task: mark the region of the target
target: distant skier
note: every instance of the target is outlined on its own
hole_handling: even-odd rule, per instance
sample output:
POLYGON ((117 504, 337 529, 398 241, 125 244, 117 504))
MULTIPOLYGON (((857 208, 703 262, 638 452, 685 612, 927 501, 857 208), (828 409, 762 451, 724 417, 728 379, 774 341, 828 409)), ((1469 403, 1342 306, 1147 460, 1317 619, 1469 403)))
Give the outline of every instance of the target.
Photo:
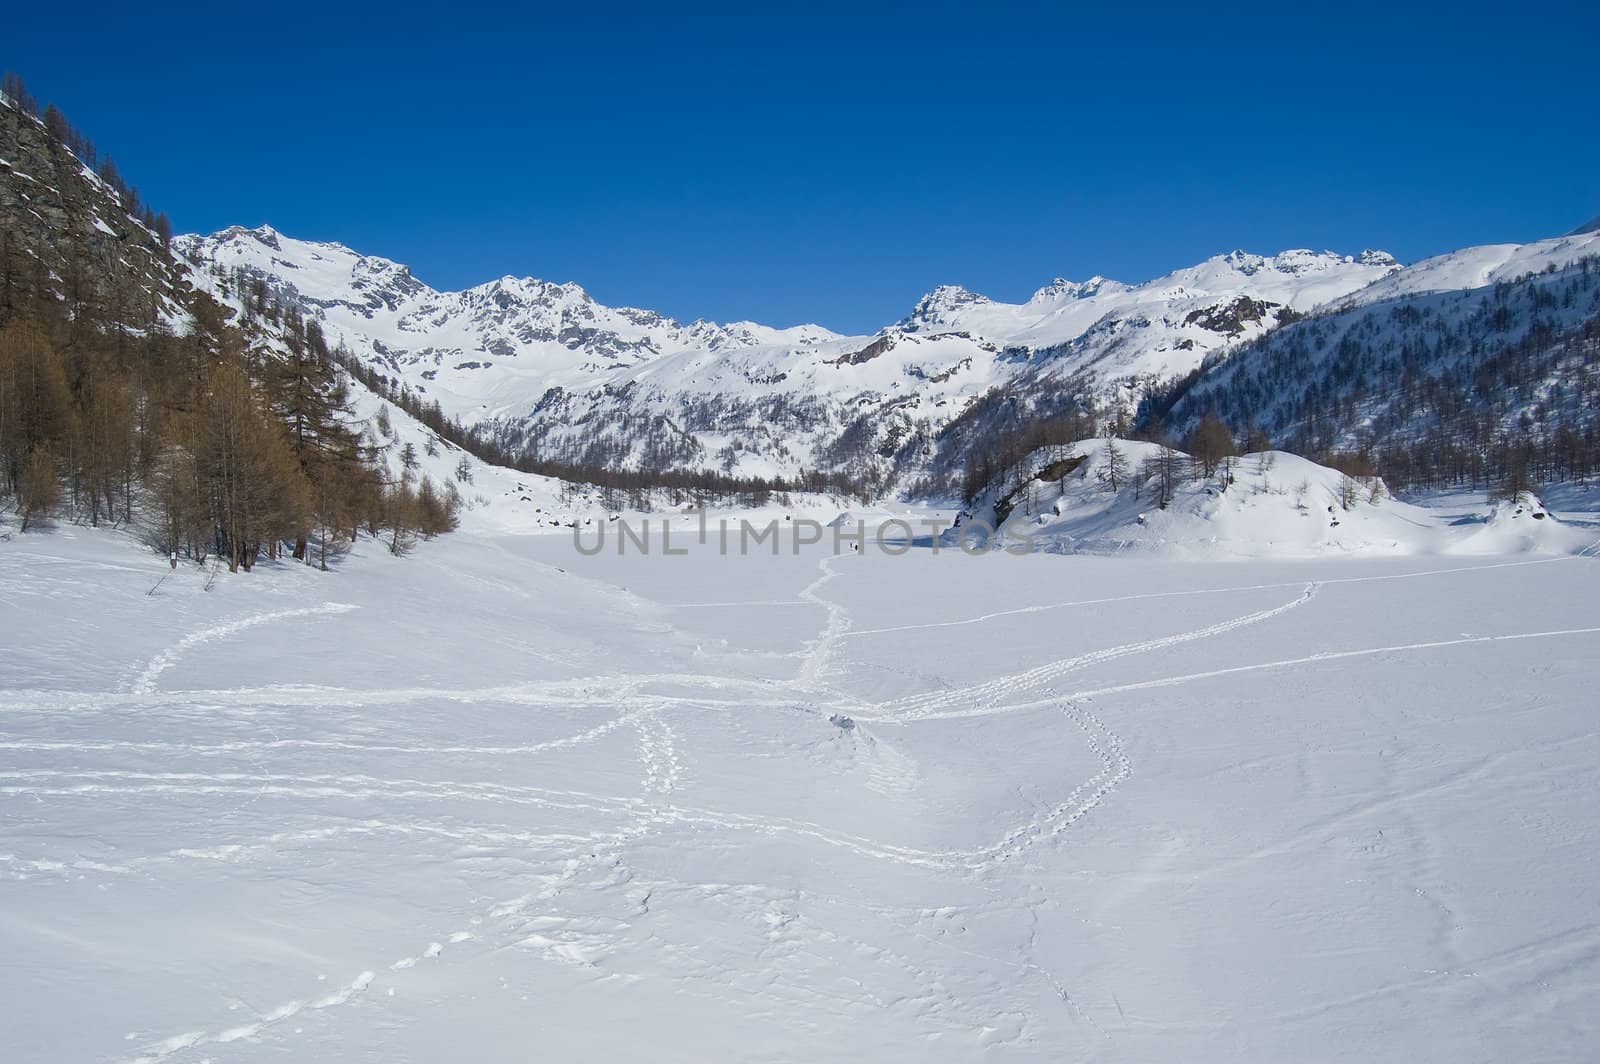
POLYGON ((177 552, 174 550, 169 553, 169 559, 170 569, 175 571, 178 563, 178 557, 177 552))

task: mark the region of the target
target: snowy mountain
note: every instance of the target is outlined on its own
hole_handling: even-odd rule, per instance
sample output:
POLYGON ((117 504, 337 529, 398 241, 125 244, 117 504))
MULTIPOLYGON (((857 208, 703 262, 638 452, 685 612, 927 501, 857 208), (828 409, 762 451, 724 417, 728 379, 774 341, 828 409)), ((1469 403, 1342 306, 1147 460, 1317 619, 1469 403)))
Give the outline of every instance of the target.
POLYGON ((1136 286, 1096 277, 1084 282, 1052 281, 1022 304, 1007 304, 949 285, 923 297, 906 317, 871 336, 843 336, 816 324, 779 329, 752 323, 679 322, 653 311, 602 306, 577 285, 508 277, 459 292, 436 292, 403 266, 335 244, 300 241, 265 227, 179 238, 176 245, 194 267, 198 283, 235 306, 253 293, 284 301, 319 320, 327 335, 470 425, 487 426, 546 457, 640 467, 664 464, 758 475, 791 475, 803 469, 848 469, 882 485, 927 468, 940 431, 990 391, 1051 382, 1101 400, 1134 398, 1143 387, 1195 369, 1206 356, 1263 334, 1282 319, 1350 294, 1400 269, 1381 251, 1349 256, 1297 250, 1266 258, 1237 251, 1136 286))
POLYGON ((1531 442, 1553 463, 1544 475, 1551 480, 1583 475, 1581 442, 1600 430, 1600 233, 1587 233, 1522 245, 1493 245, 1429 259, 1382 280, 1322 313, 1275 331, 1195 375, 1156 409, 1169 429, 1180 434, 1210 410, 1238 429, 1253 424, 1293 451, 1316 455, 1332 450, 1378 454, 1385 476, 1425 482, 1438 470, 1482 480, 1484 458, 1531 442))
MULTIPOLYGON (((1389 430, 1413 440, 1423 433, 1415 391, 1400 380, 1445 382, 1459 406, 1463 376, 1529 335, 1582 329, 1594 316, 1585 260, 1600 252, 1600 230, 1587 225, 1565 236, 1530 243, 1476 246, 1403 267, 1383 251, 1350 256, 1297 249, 1266 257, 1237 250, 1143 283, 1057 278, 1020 303, 1006 303, 955 285, 940 286, 918 300, 905 316, 871 335, 845 336, 815 324, 781 329, 750 323, 680 322, 654 311, 602 305, 576 284, 507 277, 459 292, 437 292, 400 264, 333 244, 295 240, 266 226, 177 239, 197 284, 229 304, 281 302, 317 320, 331 341, 465 424, 489 431, 513 451, 578 466, 644 470, 687 469, 790 480, 810 470, 840 474, 874 495, 910 492, 925 483, 938 495, 984 443, 1027 422, 1086 413, 1098 426, 1119 411, 1158 409, 1179 433, 1214 406, 1237 431, 1255 421, 1287 447, 1315 455, 1332 446, 1353 450, 1389 430), (1544 291, 1554 276, 1583 292, 1544 291), (1562 302, 1552 316, 1542 303, 1552 297, 1562 302)), ((1504 427, 1549 399, 1553 373, 1593 361, 1584 351, 1539 355, 1516 380, 1479 380, 1475 407, 1504 427)), ((1587 391, 1556 393, 1561 405, 1587 391)))
MULTIPOLYGON (((899 326, 908 331, 963 331, 1003 341, 1006 346, 1038 351, 1056 348, 1088 336, 1098 324, 1103 335, 1117 326, 1145 329, 1140 345, 1149 357, 1172 351, 1192 352, 1265 331, 1285 308, 1303 313, 1398 271, 1399 265, 1388 253, 1368 251, 1357 258, 1295 249, 1269 258, 1236 250, 1137 286, 1095 277, 1080 283, 1057 278, 1022 304, 999 303, 963 289, 945 286, 926 296, 899 326)), ((1112 375, 1162 370, 1188 360, 1177 355, 1169 358, 1129 357, 1105 368, 1112 375)))
POLYGON ((526 412, 547 389, 608 383, 661 357, 685 351, 712 352, 765 345, 805 347, 842 338, 818 326, 775 329, 746 321, 723 326, 701 320, 685 325, 653 311, 600 305, 579 285, 508 276, 459 292, 438 292, 417 280, 406 266, 382 258, 362 255, 340 244, 293 240, 266 226, 254 229, 233 228, 206 238, 180 237, 176 244, 217 291, 237 299, 251 282, 264 282, 273 293, 319 318, 329 336, 399 373, 421 391, 436 395, 447 408, 473 420, 526 412))
POLYGON ((1471 290, 1511 281, 1533 273, 1565 268, 1586 257, 1600 254, 1600 218, 1564 236, 1523 244, 1494 244, 1472 247, 1425 259, 1353 293, 1339 303, 1349 306, 1367 305, 1406 296, 1437 292, 1471 290))

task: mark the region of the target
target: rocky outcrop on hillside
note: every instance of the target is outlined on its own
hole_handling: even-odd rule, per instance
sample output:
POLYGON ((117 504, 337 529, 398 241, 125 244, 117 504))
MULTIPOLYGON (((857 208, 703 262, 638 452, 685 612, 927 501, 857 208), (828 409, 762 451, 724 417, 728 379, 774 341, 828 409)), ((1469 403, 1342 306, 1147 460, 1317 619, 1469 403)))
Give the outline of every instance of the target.
POLYGON ((49 134, 44 123, 0 96, 0 305, 13 306, 29 294, 48 291, 67 304, 68 312, 139 328, 173 321, 183 313, 178 309, 185 276, 159 235, 128 210, 123 194, 88 168, 70 149, 49 134))

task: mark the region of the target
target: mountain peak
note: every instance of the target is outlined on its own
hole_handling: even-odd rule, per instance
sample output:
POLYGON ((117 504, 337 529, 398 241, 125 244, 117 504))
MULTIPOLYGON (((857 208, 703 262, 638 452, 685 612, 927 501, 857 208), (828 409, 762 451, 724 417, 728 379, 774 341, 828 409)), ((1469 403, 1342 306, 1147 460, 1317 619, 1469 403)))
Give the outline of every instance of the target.
POLYGON ((1030 302, 1040 302, 1088 298, 1098 294, 1108 284, 1116 285, 1105 277, 1097 274, 1084 281, 1078 282, 1059 277, 1054 278, 1050 283, 1039 289, 1030 297, 1030 302))
POLYGON ((361 261, 398 265, 380 257, 364 255, 341 243, 334 241, 312 241, 286 235, 268 223, 252 227, 232 226, 208 236, 188 235, 180 239, 193 244, 221 245, 253 242, 274 251, 292 255, 309 249, 337 253, 361 261))
POLYGON ((1351 265, 1398 269, 1400 264, 1388 253, 1380 250, 1366 249, 1357 257, 1330 250, 1317 251, 1307 248, 1292 248, 1267 256, 1238 249, 1214 257, 1207 261, 1229 269, 1247 277, 1253 277, 1265 271, 1291 276, 1326 272, 1351 265))
POLYGON ((269 225, 263 224, 253 228, 238 225, 232 226, 208 238, 195 237, 190 239, 197 241, 204 239, 219 243, 244 239, 252 240, 276 251, 281 249, 282 234, 269 225))
POLYGON ((907 317, 898 324, 909 331, 915 331, 924 326, 946 324, 948 317, 961 308, 991 302, 988 298, 958 285, 939 285, 920 299, 907 317))
POLYGON ((521 277, 508 274, 478 287, 477 290, 493 293, 502 293, 517 300, 544 304, 565 303, 594 303, 593 299, 582 286, 574 282, 556 283, 529 276, 521 277))

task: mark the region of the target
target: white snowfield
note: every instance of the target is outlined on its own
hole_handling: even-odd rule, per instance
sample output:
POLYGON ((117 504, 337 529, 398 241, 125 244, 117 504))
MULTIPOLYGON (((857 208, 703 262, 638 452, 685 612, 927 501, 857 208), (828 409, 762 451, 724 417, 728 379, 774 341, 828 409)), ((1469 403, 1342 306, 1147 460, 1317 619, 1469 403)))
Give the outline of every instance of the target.
POLYGON ((499 535, 482 527, 430 542, 400 561, 367 547, 330 573, 270 564, 236 577, 168 566, 123 535, 70 528, 0 540, 0 1058, 34 1062, 465 1061, 1574 1061, 1600 1045, 1600 730, 1600 565, 1569 553, 1233 561, 912 550, 901 556, 814 546, 726 558, 696 544, 687 556, 580 555, 565 535, 499 535))

